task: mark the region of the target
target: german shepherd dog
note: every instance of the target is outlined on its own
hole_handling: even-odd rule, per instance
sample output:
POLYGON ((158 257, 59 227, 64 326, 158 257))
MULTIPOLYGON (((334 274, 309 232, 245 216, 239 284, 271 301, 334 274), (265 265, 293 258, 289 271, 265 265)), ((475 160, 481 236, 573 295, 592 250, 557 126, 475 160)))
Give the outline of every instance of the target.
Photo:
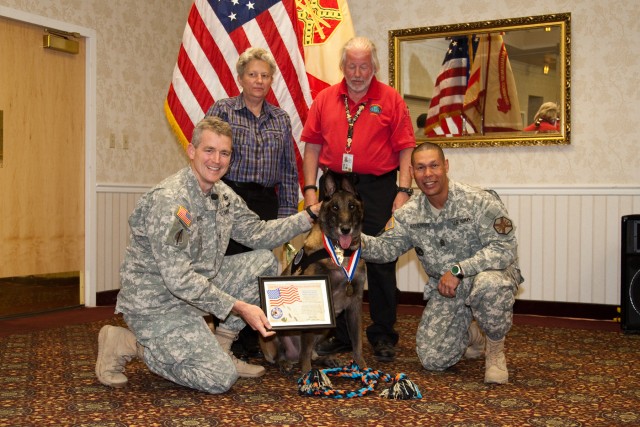
MULTIPOLYGON (((348 178, 326 171, 321 178, 321 197, 323 202, 318 219, 306 237, 302 248, 296 255, 294 259, 283 271, 282 275, 328 275, 331 287, 334 313, 336 317, 345 310, 347 325, 353 351, 353 359, 361 368, 366 368, 366 363, 363 357, 362 308, 363 291, 366 280, 366 269, 364 261, 357 262, 359 258, 360 240, 364 213, 363 204, 357 193, 353 184, 348 178), (358 264, 351 269, 352 260, 358 264)), ((299 341, 296 336, 283 334, 279 337, 278 356, 273 358, 273 346, 262 346, 266 359, 273 362, 276 358, 282 372, 291 373, 293 360, 297 353, 299 365, 303 374, 310 371, 313 357, 318 363, 333 367, 340 366, 338 360, 330 357, 318 357, 314 352, 315 343, 329 331, 304 330, 299 332, 299 341)))

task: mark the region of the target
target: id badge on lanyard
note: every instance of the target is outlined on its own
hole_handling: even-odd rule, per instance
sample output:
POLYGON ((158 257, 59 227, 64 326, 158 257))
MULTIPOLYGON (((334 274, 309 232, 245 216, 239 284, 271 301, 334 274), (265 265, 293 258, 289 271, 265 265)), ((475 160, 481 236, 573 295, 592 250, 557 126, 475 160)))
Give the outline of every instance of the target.
POLYGON ((345 153, 343 154, 342 163, 342 172, 352 172, 353 168, 353 155, 349 153, 345 153))
POLYGON ((344 101, 347 121, 348 123, 348 128, 347 141, 345 149, 342 159, 342 172, 353 172, 354 156, 350 152, 353 139, 353 135, 354 125, 356 121, 364 109, 366 102, 361 103, 358 107, 356 114, 352 117, 349 108, 347 95, 344 95, 344 101))

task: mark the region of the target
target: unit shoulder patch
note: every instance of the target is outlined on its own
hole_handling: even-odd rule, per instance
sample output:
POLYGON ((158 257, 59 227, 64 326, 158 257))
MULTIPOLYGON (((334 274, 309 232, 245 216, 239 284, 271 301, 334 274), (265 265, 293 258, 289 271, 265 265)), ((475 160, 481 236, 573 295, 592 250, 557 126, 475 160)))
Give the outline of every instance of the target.
POLYGON ((506 235, 510 233, 513 229, 513 225, 511 220, 509 218, 502 216, 503 217, 496 218, 494 221, 493 227, 498 234, 506 235))

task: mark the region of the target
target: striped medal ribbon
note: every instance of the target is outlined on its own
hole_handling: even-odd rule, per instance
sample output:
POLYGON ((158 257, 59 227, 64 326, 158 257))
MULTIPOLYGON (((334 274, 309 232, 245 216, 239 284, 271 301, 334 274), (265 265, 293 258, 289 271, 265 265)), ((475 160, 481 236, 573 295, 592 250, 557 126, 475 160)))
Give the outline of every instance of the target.
POLYGON ((357 250, 353 252, 353 254, 350 258, 347 267, 342 266, 335 249, 331 241, 327 236, 323 234, 324 246, 326 250, 335 264, 341 267, 346 276, 348 281, 351 282, 354 276, 358 262, 359 262, 361 251, 360 245, 357 250))

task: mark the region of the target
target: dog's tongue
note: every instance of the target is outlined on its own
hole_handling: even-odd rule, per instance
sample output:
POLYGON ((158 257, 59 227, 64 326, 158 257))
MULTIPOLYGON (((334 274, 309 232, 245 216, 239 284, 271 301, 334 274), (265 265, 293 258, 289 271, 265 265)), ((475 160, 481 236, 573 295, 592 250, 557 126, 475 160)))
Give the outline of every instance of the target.
POLYGON ((339 238, 339 243, 342 249, 346 250, 347 249, 350 247, 352 239, 352 236, 350 235, 340 235, 339 238))

